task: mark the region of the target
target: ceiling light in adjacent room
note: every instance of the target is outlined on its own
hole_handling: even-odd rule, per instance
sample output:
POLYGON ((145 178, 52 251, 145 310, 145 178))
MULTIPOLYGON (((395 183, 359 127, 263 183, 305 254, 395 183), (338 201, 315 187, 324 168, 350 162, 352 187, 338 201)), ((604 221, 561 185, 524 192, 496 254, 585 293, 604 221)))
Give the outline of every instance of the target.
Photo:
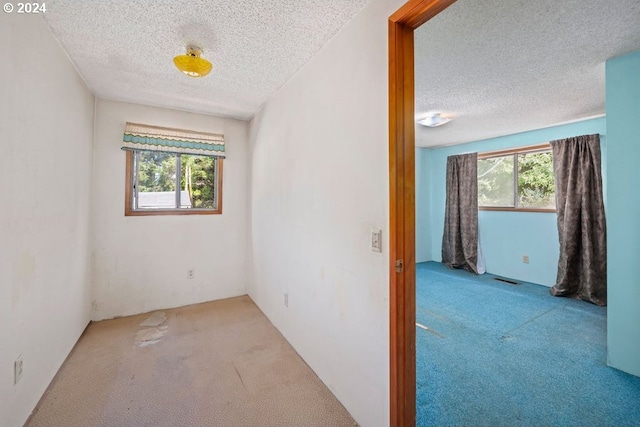
POLYGON ((173 61, 178 70, 191 77, 202 77, 208 74, 212 68, 212 64, 201 56, 203 51, 199 48, 194 46, 187 46, 187 54, 176 56, 173 61))
POLYGON ((447 123, 453 119, 445 117, 440 113, 431 113, 423 118, 417 121, 418 124, 429 127, 435 127, 443 125, 447 123))

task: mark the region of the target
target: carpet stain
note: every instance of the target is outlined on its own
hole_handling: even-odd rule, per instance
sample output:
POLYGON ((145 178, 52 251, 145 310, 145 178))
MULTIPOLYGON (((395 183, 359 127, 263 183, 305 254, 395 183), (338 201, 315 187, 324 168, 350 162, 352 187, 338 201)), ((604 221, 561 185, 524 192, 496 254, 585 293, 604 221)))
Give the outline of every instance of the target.
POLYGON ((140 343, 158 340, 160 338, 166 333, 167 329, 162 330, 159 328, 149 328, 140 330, 136 334, 136 342, 140 343))
POLYGON ((136 334, 135 340, 139 347, 144 347, 158 343, 163 336, 168 332, 168 325, 162 325, 167 321, 167 316, 165 312, 156 312, 150 316, 138 325, 148 328, 138 330, 136 334))
POLYGON ((445 337, 436 331, 422 324, 418 323, 416 323, 416 326, 428 332, 441 338, 443 338, 445 337))
POLYGON ((240 380, 242 384, 242 386, 246 389, 244 390, 248 390, 241 375, 238 370, 236 366, 234 365, 233 364, 234 369, 240 380))
POLYGON ((155 327, 160 325, 164 323, 167 319, 167 316, 165 312, 161 311, 157 312, 156 312, 147 318, 142 322, 141 322, 139 326, 155 327))
POLYGON ((437 318, 444 321, 451 323, 453 323, 453 321, 447 317, 441 314, 434 312, 430 310, 425 310, 425 312, 429 315, 437 318))

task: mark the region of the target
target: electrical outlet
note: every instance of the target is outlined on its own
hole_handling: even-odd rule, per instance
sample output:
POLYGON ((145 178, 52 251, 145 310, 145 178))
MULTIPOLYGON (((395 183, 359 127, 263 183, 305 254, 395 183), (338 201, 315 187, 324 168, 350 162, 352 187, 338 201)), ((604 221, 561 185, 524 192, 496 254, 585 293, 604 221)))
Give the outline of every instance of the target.
POLYGON ((195 275, 195 269, 191 268, 187 270, 187 279, 194 279, 195 275))
POLYGON ((522 258, 522 262, 528 264, 529 262, 529 256, 527 255, 523 255, 522 258))
POLYGON ((284 293, 284 306, 288 308, 288 293, 284 293))
POLYGON ((382 230, 380 229, 372 229, 371 232, 371 247, 372 251, 377 252, 382 252, 382 241, 381 243, 382 235, 382 230))
POLYGON ((17 384, 18 382, 21 378, 23 373, 23 358, 21 354, 15 361, 14 364, 14 384, 17 384))

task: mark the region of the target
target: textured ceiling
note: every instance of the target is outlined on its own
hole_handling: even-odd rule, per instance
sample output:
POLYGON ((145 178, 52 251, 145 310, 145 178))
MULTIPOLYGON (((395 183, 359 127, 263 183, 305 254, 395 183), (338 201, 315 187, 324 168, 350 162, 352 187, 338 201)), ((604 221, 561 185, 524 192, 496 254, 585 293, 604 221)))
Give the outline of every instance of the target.
POLYGON ((48 0, 45 20, 95 95, 100 97, 244 119, 249 119, 268 98, 272 95, 366 4, 367 0, 102 0, 48 0), (186 53, 186 44, 195 44, 204 50, 203 56, 213 63, 214 69, 208 76, 198 79, 186 77, 174 68, 172 57, 186 53))
MULTIPOLYGON (((93 92, 99 97, 238 118, 246 120, 366 4, 368 0, 107 0, 98 2, 83 0, 49 0, 44 18, 93 92), (204 48, 204 56, 215 65, 210 75, 200 79, 187 78, 174 68, 171 58, 184 53, 187 43, 204 48)), ((604 60, 640 49, 640 0, 459 0, 450 7, 416 31, 416 107, 417 119, 430 111, 441 111, 457 118, 441 128, 416 127, 416 145, 421 146, 443 146, 520 132, 604 114, 604 60)))
POLYGON ((604 61, 640 49, 640 0, 459 0, 415 32, 416 116, 420 119, 426 112, 439 111, 452 114, 456 119, 438 129, 416 125, 416 146, 430 147, 455 144, 526 131, 604 114, 605 88, 604 61))

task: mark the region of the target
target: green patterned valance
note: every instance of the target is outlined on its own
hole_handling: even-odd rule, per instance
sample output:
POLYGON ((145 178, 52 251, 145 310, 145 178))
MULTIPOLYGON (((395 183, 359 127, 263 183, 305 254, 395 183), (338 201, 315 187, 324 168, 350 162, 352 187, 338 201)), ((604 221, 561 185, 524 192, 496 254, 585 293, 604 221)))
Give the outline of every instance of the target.
POLYGON ((202 155, 220 157, 224 158, 225 154, 225 144, 223 135, 186 130, 169 128, 132 123, 127 122, 123 138, 122 150, 140 150, 202 155))

